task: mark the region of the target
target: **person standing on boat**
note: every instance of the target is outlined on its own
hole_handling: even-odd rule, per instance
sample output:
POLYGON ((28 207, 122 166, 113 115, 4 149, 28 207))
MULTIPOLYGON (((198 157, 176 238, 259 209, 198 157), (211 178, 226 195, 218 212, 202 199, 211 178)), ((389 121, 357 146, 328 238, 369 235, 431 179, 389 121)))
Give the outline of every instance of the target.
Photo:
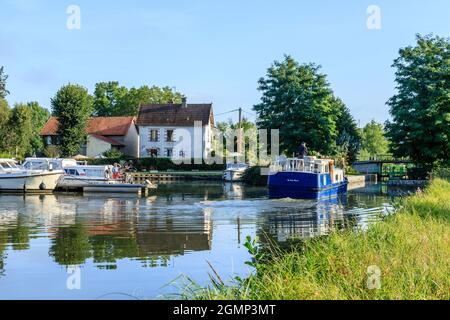
POLYGON ((299 146, 297 150, 296 155, 298 158, 302 159, 308 155, 308 149, 305 142, 302 142, 300 146, 299 146))

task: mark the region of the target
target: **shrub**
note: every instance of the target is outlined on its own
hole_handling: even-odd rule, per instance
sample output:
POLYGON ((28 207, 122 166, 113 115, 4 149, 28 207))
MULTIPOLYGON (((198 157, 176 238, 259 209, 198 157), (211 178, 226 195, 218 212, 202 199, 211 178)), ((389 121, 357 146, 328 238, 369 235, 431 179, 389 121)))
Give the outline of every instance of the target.
POLYGON ((103 156, 110 159, 112 158, 117 159, 123 159, 125 156, 122 152, 116 149, 111 149, 103 153, 103 156))
POLYGON ((58 147, 53 145, 50 145, 45 148, 43 152, 45 157, 50 158, 58 158, 60 155, 60 151, 58 147))
POLYGON ((250 167, 245 171, 243 175, 242 180, 245 184, 256 186, 266 186, 267 184, 267 175, 262 175, 261 172, 262 169, 268 169, 267 167, 255 166, 254 167, 250 167))

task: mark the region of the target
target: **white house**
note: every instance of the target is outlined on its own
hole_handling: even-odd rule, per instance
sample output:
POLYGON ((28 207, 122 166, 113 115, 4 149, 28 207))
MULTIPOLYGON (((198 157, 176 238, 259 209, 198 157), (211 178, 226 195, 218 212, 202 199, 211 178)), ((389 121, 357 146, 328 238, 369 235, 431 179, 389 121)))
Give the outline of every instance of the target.
MULTIPOLYGON (((139 136, 136 124, 136 117, 94 117, 89 119, 86 130, 87 140, 85 145, 80 146, 80 154, 90 157, 94 157, 101 156, 103 153, 112 149, 116 149, 129 156, 134 157, 138 157, 139 153, 139 136)), ((41 131, 41 135, 44 139, 45 145, 58 145, 59 139, 58 134, 59 122, 57 117, 51 117, 41 131)))
POLYGON ((181 160, 194 158, 198 159, 207 157, 211 151, 212 147, 212 129, 214 125, 214 121, 212 104, 187 104, 186 99, 180 104, 158 104, 144 105, 140 107, 137 123, 139 129, 140 153, 140 157, 164 157, 177 159, 181 160))

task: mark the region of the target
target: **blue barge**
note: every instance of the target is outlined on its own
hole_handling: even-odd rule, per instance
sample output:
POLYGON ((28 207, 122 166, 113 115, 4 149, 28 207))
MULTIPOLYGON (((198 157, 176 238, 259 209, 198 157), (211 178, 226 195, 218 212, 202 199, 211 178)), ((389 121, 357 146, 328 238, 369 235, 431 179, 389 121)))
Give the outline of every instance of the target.
POLYGON ((335 168, 333 159, 318 159, 314 157, 306 157, 303 159, 280 157, 270 168, 268 180, 269 194, 269 198, 289 198, 316 199, 332 197, 336 196, 347 191, 348 182, 344 175, 344 170, 335 168))

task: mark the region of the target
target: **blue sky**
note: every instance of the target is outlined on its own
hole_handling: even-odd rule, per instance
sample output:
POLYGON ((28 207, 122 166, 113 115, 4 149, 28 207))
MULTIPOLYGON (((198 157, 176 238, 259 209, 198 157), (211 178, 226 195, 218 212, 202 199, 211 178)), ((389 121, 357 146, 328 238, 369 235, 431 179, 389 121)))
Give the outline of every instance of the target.
MULTIPOLYGON (((284 54, 289 54, 301 62, 314 62, 321 65, 336 95, 343 99, 356 118, 363 124, 371 120, 384 121, 388 118, 388 107, 384 104, 395 91, 394 70, 390 67, 400 48, 414 43, 415 33, 450 36, 450 0, 395 0, 302 1, 224 0, 107 1, 79 0, 64 1, 44 0, 0 0, 0 65, 4 65, 9 76, 8 87, 11 93, 8 97, 10 104, 35 100, 50 109, 50 99, 61 86, 69 82, 82 84, 92 92, 96 82, 117 80, 124 86, 157 85, 169 85, 186 94, 190 102, 213 102, 216 114, 240 107, 250 111, 253 105, 259 101, 260 95, 256 83, 273 61, 282 59, 284 54), (81 8, 81 30, 67 30, 66 23, 68 16, 66 9, 73 3, 81 8), (368 6, 373 4, 381 8, 381 30, 369 30, 366 25, 368 6)), ((225 121, 228 115, 216 119, 225 121)))

